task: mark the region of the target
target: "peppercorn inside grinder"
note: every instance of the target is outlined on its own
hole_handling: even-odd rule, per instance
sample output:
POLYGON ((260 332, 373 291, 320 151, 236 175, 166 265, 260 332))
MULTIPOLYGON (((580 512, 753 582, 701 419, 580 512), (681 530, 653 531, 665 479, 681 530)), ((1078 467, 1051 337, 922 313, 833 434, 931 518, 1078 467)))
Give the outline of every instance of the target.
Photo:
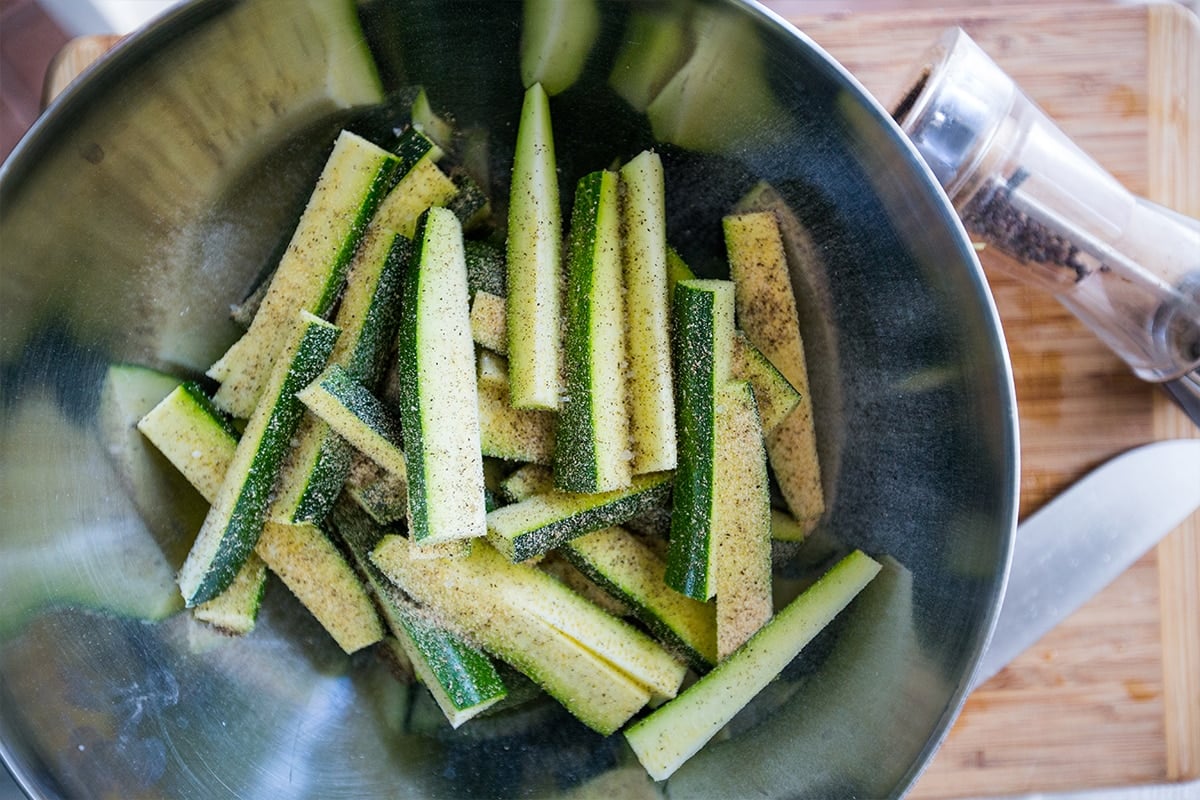
POLYGON ((1200 425, 1200 222, 1133 195, 1073 143, 960 28, 947 30, 921 63, 919 73, 892 114, 946 191, 970 235, 1013 256, 1015 276, 1051 293, 1094 332, 1143 379, 1162 384, 1193 421, 1200 425))

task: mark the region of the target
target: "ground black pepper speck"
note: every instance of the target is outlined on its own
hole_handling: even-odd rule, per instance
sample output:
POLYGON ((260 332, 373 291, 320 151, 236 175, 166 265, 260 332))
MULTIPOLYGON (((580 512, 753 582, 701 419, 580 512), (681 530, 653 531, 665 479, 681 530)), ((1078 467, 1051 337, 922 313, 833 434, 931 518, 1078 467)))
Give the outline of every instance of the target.
POLYGON ((1013 193, 1028 175, 1019 170, 1010 180, 990 190, 986 187, 975 194, 962 213, 963 222, 969 232, 980 236, 1022 261, 1065 267, 1074 271, 1076 283, 1087 277, 1093 271, 1080 257, 1082 252, 1075 244, 1043 223, 1014 207, 1011 201, 1013 193))

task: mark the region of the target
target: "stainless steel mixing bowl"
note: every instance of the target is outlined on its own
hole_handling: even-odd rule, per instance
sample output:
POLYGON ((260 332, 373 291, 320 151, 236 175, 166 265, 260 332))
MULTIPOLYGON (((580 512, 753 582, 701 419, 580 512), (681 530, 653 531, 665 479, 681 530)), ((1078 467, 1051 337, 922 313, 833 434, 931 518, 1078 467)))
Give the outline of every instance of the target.
MULTIPOLYGON (((53 105, 0 171, 0 755, 33 797, 656 797, 879 797, 904 793, 934 751, 960 706, 999 605, 1015 518, 1017 451, 1013 392, 998 320, 976 259, 952 209, 900 131, 849 75, 805 37, 751 3, 694 1, 715 23, 702 34, 734 40, 713 72, 702 135, 654 128, 613 91, 609 81, 633 11, 678 4, 600 0, 598 37, 576 84, 553 99, 562 183, 655 145, 667 163, 670 239, 702 274, 724 274, 719 219, 747 188, 764 179, 779 192, 806 229, 812 264, 795 272, 813 383, 830 510, 810 543, 781 563, 786 574, 851 545, 888 558, 884 575, 714 741, 664 785, 650 782, 620 737, 600 738, 550 703, 536 703, 449 731, 420 689, 399 685, 369 653, 345 657, 277 582, 270 585, 258 629, 242 640, 215 636, 181 613, 171 579, 188 545, 196 502, 167 477, 127 480, 117 465, 123 446, 102 423, 99 396, 107 364, 135 362, 190 376, 204 369, 237 335, 226 313, 254 281, 299 210, 338 127, 389 125, 380 109, 344 109, 326 100, 346 46, 325 35, 333 5, 322 0, 208 0, 189 5, 127 41, 53 105)), ((360 0, 361 27, 388 91, 420 84, 460 128, 487 132, 486 168, 494 189, 505 184, 522 86, 517 63, 523 5, 492 0, 360 0)))

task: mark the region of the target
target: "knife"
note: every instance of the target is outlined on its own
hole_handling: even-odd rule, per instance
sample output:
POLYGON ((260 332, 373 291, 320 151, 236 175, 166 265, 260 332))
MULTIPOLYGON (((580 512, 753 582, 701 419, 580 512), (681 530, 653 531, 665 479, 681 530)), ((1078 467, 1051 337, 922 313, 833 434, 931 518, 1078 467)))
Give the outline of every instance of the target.
POLYGON ((1095 469, 1018 526, 1006 590, 993 634, 973 677, 971 689, 977 688, 1112 581, 1200 506, 1200 438, 1162 441, 1134 448, 1095 469))

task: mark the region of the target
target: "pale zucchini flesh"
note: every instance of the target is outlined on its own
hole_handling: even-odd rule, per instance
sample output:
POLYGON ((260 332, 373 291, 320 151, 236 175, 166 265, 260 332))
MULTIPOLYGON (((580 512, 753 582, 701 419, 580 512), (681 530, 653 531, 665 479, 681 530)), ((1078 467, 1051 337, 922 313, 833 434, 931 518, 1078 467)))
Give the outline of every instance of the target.
POLYGON ((481 371, 478 387, 478 400, 481 450, 484 456, 519 462, 550 463, 553 457, 557 421, 555 413, 533 409, 515 409, 511 404, 507 374, 486 377, 481 371))
POLYGON ((401 650, 405 660, 428 690, 452 727, 456 728, 504 699, 508 693, 507 687, 491 659, 473 644, 426 615, 412 604, 383 574, 371 559, 371 553, 385 534, 385 529, 374 525, 343 503, 333 510, 333 525, 375 598, 382 616, 401 650))
POLYGON ((469 563, 463 565, 464 574, 476 570, 479 577, 496 582, 496 592, 504 596, 496 602, 512 603, 523 612, 546 623, 602 658, 651 691, 652 697, 662 699, 675 696, 687 669, 650 636, 564 587, 554 578, 528 565, 512 563, 486 544, 479 543, 469 556, 469 563))
POLYGON ((473 340, 480 346, 500 355, 506 355, 508 351, 508 341, 505 298, 487 291, 480 290, 475 293, 471 303, 470 320, 473 340))
POLYGON ((630 421, 631 469, 634 474, 674 469, 676 465, 676 429, 670 331, 671 300, 668 291, 665 184, 661 157, 652 151, 643 151, 620 169, 621 187, 622 258, 626 293, 627 349, 629 368, 628 400, 630 421))
MULTIPOLYGON (((478 383, 481 387, 485 386, 501 388, 507 393, 509 384, 507 360, 501 356, 485 349, 479 349, 477 353, 477 377, 478 383)), ((489 478, 489 486, 493 486, 499 478, 494 469, 489 478)))
POLYGON ((773 609, 771 562, 771 510, 766 456, 754 392, 747 382, 730 382, 719 391, 716 419, 717 460, 715 474, 714 528, 716 533, 716 627, 718 660, 726 658, 769 620, 773 609))
POLYGON ((256 545, 255 551, 272 572, 279 576, 287 587, 320 623, 344 652, 351 653, 382 640, 384 632, 373 602, 357 573, 322 529, 311 523, 290 524, 267 521, 256 545))
POLYGON ((482 644, 488 651, 501 658, 531 678, 585 724, 603 734, 612 734, 650 700, 650 691, 602 657, 507 598, 506 587, 511 582, 532 579, 537 590, 569 591, 532 567, 510 564, 498 556, 480 562, 478 554, 490 548, 484 543, 475 543, 470 557, 443 561, 412 557, 415 547, 406 539, 395 535, 386 537, 371 555, 374 562, 389 579, 447 624, 482 644))
POLYGON ((554 460, 556 484, 560 490, 570 492, 604 492, 628 487, 632 476, 629 416, 624 365, 626 323, 621 258, 620 213, 617 174, 601 170, 582 177, 576 191, 568 245, 564 307, 564 393, 561 399, 554 460))
POLYGON ((341 366, 334 364, 328 368, 314 381, 297 394, 297 398, 315 415, 323 421, 338 435, 389 473, 405 478, 407 474, 405 458, 401 445, 401 428, 399 418, 341 366))
POLYGON ((552 126, 547 94, 538 83, 527 88, 522 108, 514 155, 507 225, 506 266, 506 315, 512 386, 512 403, 515 407, 556 410, 559 404, 561 348, 560 331, 562 298, 560 285, 562 224, 552 126))
POLYGON ((687 26, 687 6, 677 5, 636 7, 631 10, 624 42, 614 61, 608 84, 638 112, 644 112, 652 101, 687 59, 690 47, 687 26))
POLYGON ((215 597, 194 607, 192 611, 194 618, 232 635, 246 635, 254 629, 267 583, 267 565, 256 553, 251 553, 229 586, 215 597))
POLYGON ((610 527, 570 540, 563 549, 565 556, 586 575, 622 602, 656 636, 681 653, 694 668, 705 671, 717 662, 716 623, 713 604, 700 602, 676 592, 665 584, 666 561, 638 538, 621 527, 610 527))
POLYGON ((773 508, 771 512, 771 530, 773 539, 782 542, 799 542, 804 540, 809 532, 808 527, 795 519, 788 513, 782 510, 773 508))
POLYGON ((815 432, 815 422, 803 342, 800 335, 799 318, 784 244, 777 217, 771 210, 729 215, 723 222, 731 273, 737 287, 737 311, 738 321, 747 338, 778 370, 799 393, 797 404, 768 434, 767 447, 771 466, 784 499, 793 516, 810 530, 825 512, 825 502, 815 432))
POLYGON ((396 232, 409 239, 413 239, 421 215, 430 208, 447 204, 453 199, 458 190, 451 178, 442 171, 431 159, 423 158, 400 180, 380 205, 372 222, 382 227, 396 232))
POLYGON ((676 697, 627 729, 624 735, 638 759, 655 781, 665 780, 698 751, 793 660, 811 640, 827 626, 879 572, 881 565, 860 551, 853 551, 777 614, 735 653, 676 697))
POLYGON ((438 149, 430 155, 433 160, 440 161, 445 154, 453 150, 453 141, 455 134, 454 126, 435 111, 425 88, 420 87, 410 107, 410 114, 413 128, 438 149))
POLYGON ((138 422, 137 428, 199 492, 209 504, 214 502, 237 446, 238 435, 223 413, 219 411, 197 383, 187 382, 177 386, 138 422))
POLYGON ((484 480, 481 449, 474 346, 470 335, 468 289, 461 227, 455 215, 442 208, 432 208, 424 215, 418 228, 412 260, 405 276, 398 341, 400 412, 408 486, 410 532, 417 542, 431 544, 454 539, 480 537, 486 533, 484 480))
MULTIPOLYGON (((181 563, 208 510, 208 504, 185 476, 163 464, 164 457, 137 429, 137 422, 180 385, 179 378, 153 369, 125 363, 115 363, 108 366, 101 389, 96 416, 96 429, 99 441, 134 508, 159 546, 167 562, 175 568, 181 563)), ((30 484, 42 490, 40 478, 34 477, 30 484)), ((4 502, 19 507, 23 504, 11 497, 4 502)), ((22 460, 21 472, 25 471, 28 458, 22 460)))
POLYGON ((675 248, 668 246, 667 255, 667 275, 669 295, 673 302, 676 284, 685 280, 694 280, 698 278, 675 248))
POLYGON ((616 617, 627 618, 633 616, 630 608, 612 592, 608 590, 590 577, 563 554, 564 549, 549 552, 535 563, 538 569, 551 576, 584 599, 616 617))
MULTIPOLYGON (((210 505, 215 499, 236 451, 239 434, 197 383, 187 381, 177 387, 138 421, 138 429, 172 464, 210 505)), ((192 611, 195 618, 231 634, 243 635, 253 630, 266 586, 266 565, 252 552, 238 571, 230 585, 213 598, 194 607, 192 611)))
POLYGON ((810 404, 801 401, 767 437, 766 444, 771 468, 790 513, 807 531, 811 532, 823 517, 826 507, 816 440, 815 423, 810 404))
POLYGON ((367 224, 390 188, 399 159, 355 134, 343 131, 336 143, 250 328, 209 371, 208 375, 222 383, 214 398, 219 407, 236 417, 248 418, 254 410, 294 322, 296 312, 303 310, 320 317, 328 313, 340 292, 345 273, 367 224))
POLYGON ((750 341, 784 376, 794 387, 803 392, 807 384, 804 353, 799 333, 800 322, 781 233, 774 212, 762 211, 727 216, 722 220, 731 276, 736 285, 737 322, 750 341))
POLYGON ((777 97, 768 75, 770 68, 765 45, 752 19, 734 9, 707 4, 692 6, 686 38, 693 46, 686 59, 646 107, 646 113, 656 140, 701 153, 729 153, 761 136, 760 130, 783 131, 793 123, 777 97), (738 69, 728 69, 729 52, 739 53, 738 69))
POLYGON ((220 489, 179 575, 179 585, 187 605, 196 605, 212 598, 228 586, 254 547, 266 518, 272 490, 304 410, 295 394, 312 380, 324 366, 339 333, 335 326, 306 312, 300 312, 276 362, 260 402, 246 426, 220 489))
POLYGON ((552 470, 547 466, 535 464, 527 464, 520 467, 504 478, 499 487, 502 495, 509 503, 517 502, 532 496, 552 492, 554 488, 554 479, 552 470))

